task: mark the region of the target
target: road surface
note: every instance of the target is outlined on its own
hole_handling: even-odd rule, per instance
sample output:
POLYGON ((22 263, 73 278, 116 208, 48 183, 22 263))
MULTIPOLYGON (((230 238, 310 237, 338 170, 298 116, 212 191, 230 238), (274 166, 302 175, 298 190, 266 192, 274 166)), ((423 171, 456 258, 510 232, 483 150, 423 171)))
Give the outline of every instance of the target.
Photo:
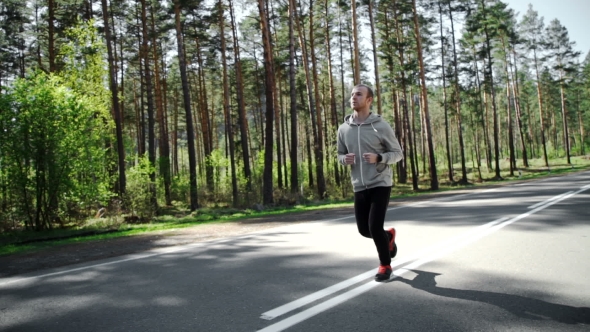
POLYGON ((357 234, 353 216, 331 216, 327 213, 318 215, 317 221, 274 228, 242 236, 164 249, 0 279, 0 331, 264 331, 268 332, 289 331, 590 331, 590 171, 489 189, 481 189, 391 208, 386 216, 386 227, 396 227, 399 252, 392 264, 395 273, 388 283, 376 283, 373 279, 378 263, 373 243, 357 234))

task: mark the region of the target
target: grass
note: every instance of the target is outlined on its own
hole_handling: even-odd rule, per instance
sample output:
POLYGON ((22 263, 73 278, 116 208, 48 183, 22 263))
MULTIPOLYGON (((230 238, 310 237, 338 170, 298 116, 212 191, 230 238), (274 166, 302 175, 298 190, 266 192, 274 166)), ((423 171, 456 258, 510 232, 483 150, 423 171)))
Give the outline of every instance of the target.
MULTIPOLYGON (((112 239, 116 238, 191 227, 205 224, 230 222, 253 218, 341 207, 349 207, 353 204, 352 199, 336 201, 332 200, 311 202, 304 205, 299 205, 288 207, 275 207, 264 211, 242 210, 227 208, 210 208, 200 209, 190 214, 177 208, 168 208, 165 215, 161 215, 150 222, 137 224, 126 223, 121 216, 88 220, 83 226, 70 229, 57 229, 46 232, 23 231, 0 234, 0 255, 4 255, 40 251, 46 248, 68 244, 112 239)), ((568 165, 564 158, 551 160, 551 169, 546 168, 542 160, 530 160, 530 168, 522 168, 512 176, 506 170, 501 173, 503 180, 493 180, 495 173, 486 171, 486 166, 482 164, 482 181, 474 177, 474 172, 469 172, 470 187, 487 185, 504 184, 508 182, 541 178, 590 169, 590 157, 572 157, 572 165, 568 165)), ((437 191, 428 190, 429 184, 429 178, 420 179, 420 191, 413 191, 411 184, 397 184, 392 191, 393 199, 421 196, 445 191, 460 190, 467 186, 449 182, 448 174, 440 173, 439 178, 440 185, 437 191)), ((460 165, 455 165, 455 179, 460 178, 460 165)), ((502 160, 501 169, 508 169, 508 161, 502 160)))

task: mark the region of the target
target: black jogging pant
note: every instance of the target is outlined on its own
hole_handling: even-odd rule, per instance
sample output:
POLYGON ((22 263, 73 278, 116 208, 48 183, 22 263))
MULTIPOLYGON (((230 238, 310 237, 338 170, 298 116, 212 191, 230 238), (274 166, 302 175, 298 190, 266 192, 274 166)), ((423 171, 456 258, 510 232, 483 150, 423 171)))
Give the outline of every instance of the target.
POLYGON ((390 265, 391 261, 389 250, 389 235, 384 229, 384 221, 389 202, 392 187, 375 187, 354 193, 354 202, 355 214, 358 230, 361 235, 368 238, 372 238, 376 247, 381 265, 390 265))

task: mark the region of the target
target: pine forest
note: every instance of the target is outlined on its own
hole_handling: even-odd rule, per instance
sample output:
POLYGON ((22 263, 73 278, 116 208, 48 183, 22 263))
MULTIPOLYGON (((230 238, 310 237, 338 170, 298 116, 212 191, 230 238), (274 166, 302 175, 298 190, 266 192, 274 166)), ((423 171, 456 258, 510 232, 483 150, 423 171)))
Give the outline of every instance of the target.
POLYGON ((148 221, 172 206, 192 213, 204 208, 261 209, 312 202, 351 200, 350 170, 337 162, 336 131, 350 110, 350 90, 359 83, 371 86, 376 94, 371 108, 391 124, 406 156, 394 166, 394 184, 415 191, 437 191, 444 185, 462 186, 514 177, 528 169, 549 170, 558 165, 573 167, 578 159, 588 159, 590 120, 590 55, 581 54, 559 20, 541 17, 531 4, 525 13, 518 13, 499 0, 183 0, 1 0, 0 5, 0 232, 19 229, 40 231, 66 227, 106 212, 148 221))

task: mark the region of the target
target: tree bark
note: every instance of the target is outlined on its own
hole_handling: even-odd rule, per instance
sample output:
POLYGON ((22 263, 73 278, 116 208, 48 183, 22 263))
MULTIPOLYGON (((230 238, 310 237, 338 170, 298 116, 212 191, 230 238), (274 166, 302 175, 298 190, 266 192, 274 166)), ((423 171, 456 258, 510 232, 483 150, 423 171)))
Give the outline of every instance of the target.
MULTIPOLYGON (((146 0, 140 0, 141 6, 141 22, 142 26, 141 30, 142 36, 142 54, 146 87, 148 116, 148 158, 151 165, 155 167, 156 161, 155 132, 154 101, 152 80, 149 56, 148 38, 147 15, 146 0)), ((150 179, 151 182, 150 189, 151 204, 157 209, 156 185, 156 176, 155 172, 150 172, 150 179)))
POLYGON ((374 70, 375 80, 375 97, 377 101, 378 114, 382 114, 382 102, 380 90, 380 81, 378 65, 379 64, 377 52, 375 33, 375 29, 373 13, 373 0, 368 1, 369 16, 371 32, 371 39, 373 55, 374 70))
POLYGON ((120 198, 125 192, 126 187, 125 164, 125 153, 122 130, 122 119, 121 115, 116 77, 114 60, 111 40, 111 36, 109 20, 107 0, 101 0, 102 9, 103 13, 104 29, 106 41, 109 67, 109 80, 112 97, 112 103, 113 115, 115 123, 116 136, 117 140, 118 168, 119 173, 118 176, 118 185, 117 187, 120 198))
MULTIPOLYGON (((407 164, 405 150, 411 155, 410 160, 410 164, 412 175, 413 190, 418 190, 418 166, 414 159, 416 147, 414 139, 414 134, 412 122, 410 119, 410 113, 408 109, 408 91, 406 73, 403 69, 400 73, 400 81, 403 98, 401 101, 397 98, 397 103, 394 104, 394 117, 396 134, 401 144, 404 155, 404 159, 397 164, 398 178, 398 183, 407 183, 407 164), (404 111, 399 112, 399 104, 404 111)), ((405 68, 405 54, 403 45, 405 39, 402 28, 402 24, 396 6, 394 6, 394 24, 395 38, 397 42, 396 46, 398 54, 400 67, 405 68)), ((389 65, 391 75, 395 76, 395 71, 392 60, 389 65)), ((389 20, 386 14, 385 19, 386 31, 389 31, 389 20)), ((393 54, 393 50, 390 48, 390 54, 393 54)), ((387 15, 387 8, 385 12, 387 15)))
MULTIPOLYGON (((308 100, 308 105, 311 123, 312 133, 314 141, 314 152, 316 163, 316 175, 318 184, 316 188, 322 198, 325 192, 325 181, 323 184, 324 188, 320 189, 322 185, 320 182, 320 177, 318 165, 323 163, 318 161, 321 157, 323 160, 322 152, 317 144, 318 138, 318 130, 321 130, 317 123, 316 108, 316 104, 314 98, 313 85, 309 67, 308 53, 306 45, 306 38, 297 15, 296 14, 295 21, 298 32, 300 45, 302 53, 302 57, 305 77, 306 88, 308 100)), ((313 187, 313 181, 310 181, 310 187, 313 187)), ((312 173, 310 173, 310 177, 312 177, 312 173)), ((323 165, 321 171, 323 172, 323 165)), ((323 178, 323 174, 320 176, 323 178)))
POLYGON ((449 179, 450 183, 454 183, 454 173, 452 160, 451 153, 449 131, 448 110, 447 95, 445 59, 445 50, 443 28, 443 16, 442 5, 440 1, 438 4, 439 8, 440 30, 441 56, 442 79, 443 89, 443 107, 445 126, 445 140, 447 160, 448 174, 449 179))
POLYGON ((516 52, 514 46, 512 48, 512 53, 514 61, 514 70, 512 70, 512 63, 511 66, 511 70, 513 78, 513 86, 514 104, 516 112, 516 116, 517 124, 521 140, 521 145, 523 157, 523 166, 529 168, 528 157, 528 153, 526 143, 524 130, 522 122, 522 110, 520 102, 520 92, 518 74, 518 69, 516 52))
POLYGON ((183 35, 180 16, 180 0, 174 0, 175 24, 179 64, 183 93, 183 99, 185 111, 186 121, 187 140, 189 164, 189 176, 190 198, 190 210, 194 211, 198 208, 197 185, 196 159, 193 118, 191 108, 191 99, 186 68, 186 61, 184 47, 183 35))
POLYGON ((226 132, 229 144, 230 164, 231 173, 232 191, 233 205, 235 208, 238 204, 238 193, 237 178, 235 160, 235 147, 233 129, 233 123, 231 115, 229 102, 230 100, 229 83, 227 71, 226 47, 225 30, 225 8, 222 0, 219 0, 219 22, 220 28, 221 50, 223 74, 223 106, 225 117, 225 122, 226 132))
MULTIPOLYGON (((325 20, 325 37, 327 57, 328 67, 329 98, 330 113, 332 133, 331 135, 336 135, 339 124, 339 120, 337 112, 335 90, 333 74, 333 70, 331 46, 330 27, 330 22, 328 14, 329 12, 329 0, 324 0, 325 20)), ((341 185, 340 168, 340 163, 333 163, 334 171, 334 178, 335 182, 338 187, 341 185)))
POLYGON ((560 71, 560 95, 561 105, 563 129, 564 145, 566 153, 567 164, 571 166, 570 147, 569 137, 568 120, 568 114, 566 102, 564 76, 563 71, 560 71))
POLYGON ((214 192, 214 182, 213 167, 210 161, 211 154, 213 150, 211 123, 207 93, 207 89, 205 75, 205 67, 203 59, 198 31, 194 32, 198 34, 195 40, 196 44, 196 49, 197 61, 199 65, 197 71, 198 75, 197 75, 199 99, 198 101, 200 106, 198 111, 202 135, 204 154, 204 159, 203 157, 204 164, 206 183, 207 188, 210 192, 214 192))
POLYGON ((158 163, 160 174, 163 178, 164 182, 164 191, 165 203, 168 207, 172 205, 171 188, 170 151, 168 133, 166 122, 165 111, 163 101, 162 83, 160 77, 160 67, 155 29, 154 9, 151 13, 152 32, 152 48, 154 60, 155 95, 157 120, 159 124, 159 140, 158 138, 159 154, 158 163))
POLYGON ((421 36, 419 29, 418 15, 416 7, 416 0, 412 0, 412 5, 414 24, 414 28, 417 44, 417 52, 420 69, 421 92, 422 96, 421 100, 424 117, 426 138, 428 146, 428 150, 431 181, 431 190, 438 190, 439 187, 437 174, 435 154, 432 136, 432 131, 430 123, 430 117, 428 103, 428 94, 426 86, 424 62, 423 57, 421 36))
POLYGON ((455 89, 456 109, 456 114, 457 128, 459 143, 461 157, 461 161, 462 177, 460 181, 461 184, 468 184, 466 165, 465 151, 465 147, 463 135, 461 105, 462 107, 461 95, 460 90, 461 92, 458 75, 459 71, 456 47, 455 32, 454 26, 453 11, 450 0, 449 2, 447 2, 451 27, 451 32, 453 51, 454 82, 455 89))
POLYGON ((356 8, 356 0, 351 0, 351 5, 352 27, 352 35, 354 47, 354 56, 353 81, 354 85, 361 84, 360 73, 360 55, 358 37, 358 28, 356 8))
POLYGON ((244 97, 243 93, 244 89, 242 74, 242 67, 240 55, 240 49, 234 17, 233 4, 232 0, 228 0, 233 40, 234 59, 236 75, 236 89, 238 112, 238 122, 240 130, 240 141, 242 153, 243 167, 244 176, 246 179, 246 191, 252 191, 252 177, 250 165, 250 157, 248 139, 249 139, 244 97))
POLYGON ((312 75, 314 91, 315 107, 315 114, 311 114, 315 117, 315 121, 317 129, 317 135, 314 141, 314 147, 316 158, 316 170, 318 195, 320 199, 324 199, 326 196, 326 186, 324 174, 324 146, 323 123, 321 113, 321 107, 319 99, 319 87, 317 73, 317 64, 315 53, 315 42, 313 18, 314 18, 313 11, 313 0, 310 0, 309 26, 310 40, 310 48, 312 67, 312 75))
POLYGON ((263 179, 263 204, 269 204, 273 203, 273 180, 272 176, 273 156, 273 132, 274 110, 273 106, 274 96, 274 87, 273 52, 268 23, 268 14, 265 9, 264 0, 258 0, 258 6, 260 18, 260 26, 262 34, 262 39, 264 50, 265 91, 266 103, 266 109, 265 113, 266 119, 265 126, 265 149, 263 179))
POLYGON ((295 62, 295 43, 293 22, 295 18, 295 14, 296 8, 293 0, 289 0, 289 18, 288 22, 289 32, 289 82, 290 104, 290 115, 291 137, 291 148, 290 153, 291 171, 290 188, 292 194, 296 194, 299 190, 298 169, 298 152, 299 148, 298 135, 298 124, 297 103, 297 99, 295 62))
POLYGON ((56 66, 55 62, 56 58, 55 45, 55 0, 48 0, 48 46, 49 68, 49 72, 54 73, 56 70, 56 66))
MULTIPOLYGON (((489 35, 487 23, 484 23, 484 30, 486 49, 487 61, 487 74, 492 102, 494 132, 495 166, 495 180, 502 180, 500 170, 500 166, 499 159, 500 161, 499 136, 499 127, 497 109, 496 102, 496 98, 492 66, 493 67, 491 43, 491 39, 489 35)), ((486 9, 485 4, 485 0, 481 0, 482 10, 484 13, 484 20, 487 20, 485 13, 486 9)))

